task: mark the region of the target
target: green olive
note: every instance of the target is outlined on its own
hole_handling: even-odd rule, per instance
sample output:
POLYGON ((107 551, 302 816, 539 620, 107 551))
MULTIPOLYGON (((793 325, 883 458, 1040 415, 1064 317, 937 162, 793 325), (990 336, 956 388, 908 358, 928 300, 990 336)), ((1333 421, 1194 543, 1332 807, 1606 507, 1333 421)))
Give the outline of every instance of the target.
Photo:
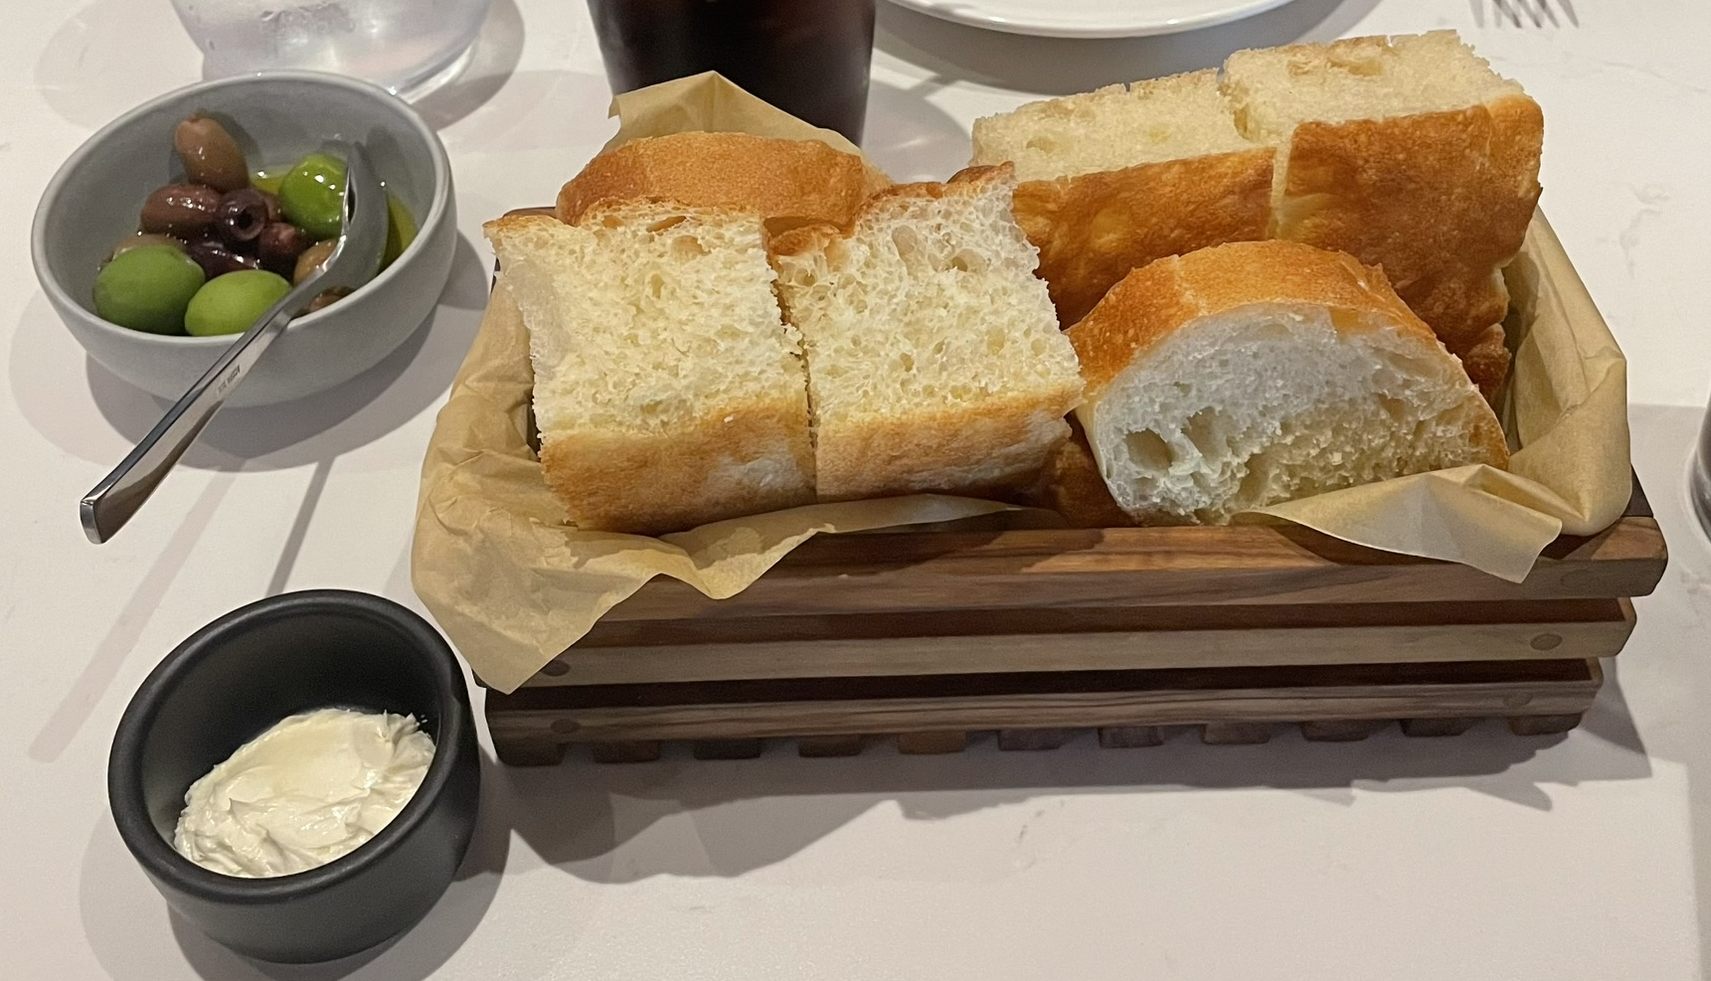
POLYGON ((280 300, 290 289, 290 284, 277 274, 263 270, 243 270, 222 275, 210 280, 195 293, 184 313, 184 325, 189 334, 196 336, 205 336, 240 333, 246 330, 270 307, 280 300))
POLYGON ((135 330, 161 334, 183 334, 187 307, 204 283, 204 272, 181 248, 173 245, 158 244, 129 249, 116 256, 98 274, 94 287, 95 312, 105 320, 135 330))
POLYGON ((303 229, 316 239, 334 238, 340 233, 342 225, 343 197, 346 169, 344 162, 325 154, 313 153, 301 159, 283 178, 278 191, 282 212, 287 220, 303 229))
POLYGON ((380 268, 385 269, 409 246, 416 236, 418 230, 415 220, 401 200, 389 191, 387 193, 388 217, 388 230, 380 268))
POLYGON ((257 170, 250 175, 251 186, 270 194, 277 196, 285 174, 284 172, 277 171, 257 170))

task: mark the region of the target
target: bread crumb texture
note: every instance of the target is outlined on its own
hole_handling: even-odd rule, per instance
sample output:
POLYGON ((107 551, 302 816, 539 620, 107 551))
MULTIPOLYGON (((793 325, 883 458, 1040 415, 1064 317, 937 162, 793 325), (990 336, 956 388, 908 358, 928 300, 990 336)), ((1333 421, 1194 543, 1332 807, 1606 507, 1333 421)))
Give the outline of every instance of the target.
POLYGON ((1236 243, 1156 262, 1130 275, 1068 334, 1089 371, 1088 401, 1077 412, 1112 497, 1122 510, 1140 523, 1225 523, 1237 512, 1372 481, 1474 463, 1507 466, 1507 452, 1497 420, 1456 362, 1392 292, 1381 273, 1342 255, 1288 242, 1236 243))
POLYGON ((819 497, 840 500, 919 491, 974 492, 1016 486, 1034 477, 1049 451, 1069 432, 1062 417, 1077 403, 1082 386, 1074 351, 1059 331, 1045 284, 1033 275, 1038 255, 1010 214, 1014 175, 1006 168, 973 168, 947 182, 897 186, 872 198, 848 230, 820 226, 795 230, 774 242, 780 297, 790 320, 801 330, 808 365, 819 497))
POLYGON ((674 530, 721 518, 804 503, 812 499, 812 453, 807 430, 806 381, 798 332, 780 319, 760 216, 744 211, 686 208, 654 201, 596 207, 573 226, 542 216, 504 218, 485 226, 528 329, 543 470, 575 523, 583 527, 631 531, 674 530))

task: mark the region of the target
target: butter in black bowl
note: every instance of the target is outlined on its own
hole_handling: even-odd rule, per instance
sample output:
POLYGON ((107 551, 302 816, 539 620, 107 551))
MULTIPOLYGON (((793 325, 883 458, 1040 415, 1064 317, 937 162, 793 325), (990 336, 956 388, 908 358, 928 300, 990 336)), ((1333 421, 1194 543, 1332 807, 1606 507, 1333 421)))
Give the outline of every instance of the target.
POLYGON ((227 614, 198 631, 169 654, 144 681, 120 721, 110 754, 108 780, 110 807, 122 839, 171 906, 213 939, 245 955, 264 961, 302 963, 338 959, 376 946, 419 922, 452 882, 474 833, 479 795, 479 753, 466 685, 454 653, 433 627, 408 609, 381 597, 343 590, 315 590, 270 597, 227 614), (356 849, 315 868, 274 877, 246 878, 209 870, 182 856, 172 843, 190 786, 282 719, 327 707, 414 717, 434 744, 433 756, 417 789, 395 816, 356 849))

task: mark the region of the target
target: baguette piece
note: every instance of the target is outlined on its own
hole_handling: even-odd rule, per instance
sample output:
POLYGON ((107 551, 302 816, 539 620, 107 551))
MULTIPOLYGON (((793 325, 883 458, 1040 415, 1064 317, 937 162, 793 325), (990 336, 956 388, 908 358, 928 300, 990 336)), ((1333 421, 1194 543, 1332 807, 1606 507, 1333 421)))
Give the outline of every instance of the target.
POLYGON ((1230 241, 1264 238, 1270 222, 1274 148, 1246 137, 1236 128, 1234 111, 1219 88, 1216 71, 1210 70, 1103 88, 1087 94, 1027 104, 1010 113, 975 120, 973 162, 978 165, 1014 161, 1021 184, 1015 193, 1015 218, 1041 252, 1040 275, 1047 281, 1062 325, 1074 324, 1126 273, 1155 259, 1230 241))
POLYGON ((1077 412, 1112 498, 1128 515, 1143 523, 1225 523, 1239 511, 1396 476, 1475 463, 1507 467, 1505 436, 1489 406, 1428 327, 1400 301, 1380 271, 1350 257, 1287 241, 1227 244, 1155 262, 1130 274, 1068 335, 1081 360, 1088 393, 1077 412))
POLYGON ((483 227, 501 262, 504 284, 523 312, 535 376, 533 398, 544 475, 577 527, 651 535, 813 501, 813 466, 805 377, 798 333, 780 320, 760 216, 751 212, 686 207, 660 202, 633 202, 591 209, 576 227, 539 215, 505 217, 483 227))
POLYGON ((867 196, 891 184, 888 178, 857 155, 843 152, 816 140, 772 139, 741 133, 684 132, 665 136, 633 139, 593 158, 578 175, 561 187, 555 211, 561 221, 574 224, 591 208, 599 203, 643 199, 666 199, 690 206, 758 210, 773 232, 816 221, 848 223, 867 196))
POLYGON ((1050 451, 1068 432, 1063 417, 1077 403, 1082 385, 1073 351, 1059 330, 1045 286, 1034 274, 1037 254, 1010 215, 1013 178, 1009 167, 968 169, 947 182, 897 186, 871 198, 848 230, 823 225, 800 228, 774 241, 779 293, 788 317, 803 333, 813 414, 818 496, 829 501, 928 491, 978 493, 1017 489, 1034 477, 1050 451))
POLYGON ((1508 297, 1499 271, 1518 252, 1541 191, 1538 181, 1543 129, 1542 111, 1517 83, 1499 76, 1451 30, 1395 38, 1369 37, 1233 53, 1226 61, 1222 82, 1250 138, 1287 148, 1274 184, 1272 236, 1347 252, 1366 264, 1381 265, 1401 297, 1490 393, 1507 373, 1508 353, 1491 328, 1505 318, 1508 297))

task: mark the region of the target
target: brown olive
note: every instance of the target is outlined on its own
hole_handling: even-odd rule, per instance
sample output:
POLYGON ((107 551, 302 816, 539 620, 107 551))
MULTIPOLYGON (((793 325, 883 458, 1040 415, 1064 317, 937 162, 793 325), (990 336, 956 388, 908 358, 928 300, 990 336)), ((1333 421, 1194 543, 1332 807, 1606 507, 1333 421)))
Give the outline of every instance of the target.
POLYGON ((128 236, 116 244, 106 261, 110 261, 119 255, 138 247, 153 245, 169 245, 183 251, 186 244, 181 240, 169 235, 139 232, 128 236))
POLYGON ((227 192, 250 186, 250 175, 243 153, 233 138, 216 120, 195 113, 179 123, 174 132, 173 141, 191 182, 205 185, 221 192, 227 192))
POLYGON ((144 232, 173 235, 186 238, 199 236, 208 230, 215 220, 221 197, 219 192, 201 185, 177 183, 163 186, 149 195, 141 210, 141 227, 144 232))
POLYGON ((308 306, 307 312, 311 313, 316 312, 330 305, 336 301, 351 294, 352 290, 342 287, 324 291, 316 296, 308 306))
POLYGON ((277 221, 266 224, 257 240, 257 249, 262 267, 284 276, 294 276, 296 260, 313 243, 308 234, 290 223, 277 221))
POLYGON ((293 283, 300 284, 310 277, 331 255, 337 243, 333 238, 314 243, 299 255, 294 266, 293 283))
POLYGON ((267 203, 259 191, 247 187, 226 194, 221 198, 215 228, 221 239, 229 246, 234 248, 257 239, 268 222, 267 203))
POLYGON ((187 254, 201 266, 206 276, 210 279, 231 272, 247 269, 256 269, 261 266, 256 258, 238 254, 232 251, 217 238, 202 238, 189 243, 186 249, 187 254))

